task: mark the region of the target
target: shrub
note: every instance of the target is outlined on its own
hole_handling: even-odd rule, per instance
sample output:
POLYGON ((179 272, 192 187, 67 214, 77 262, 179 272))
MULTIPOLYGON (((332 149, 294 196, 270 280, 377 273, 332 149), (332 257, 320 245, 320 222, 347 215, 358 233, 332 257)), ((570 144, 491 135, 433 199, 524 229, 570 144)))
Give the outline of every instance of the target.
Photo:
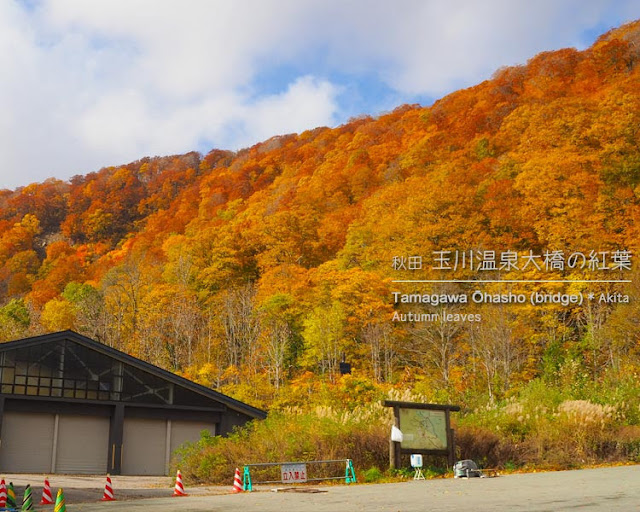
MULTIPOLYGON (((632 378, 622 381, 613 380, 575 390, 535 379, 502 402, 484 401, 478 395, 472 396, 463 412, 452 415, 456 431, 457 459, 474 459, 481 467, 563 469, 599 462, 618 461, 640 461, 640 388, 632 378)), ((381 405, 381 390, 369 385, 360 378, 348 376, 329 389, 309 379, 308 385, 318 386, 318 401, 303 408, 287 406, 282 400, 264 421, 254 422, 236 431, 227 438, 206 436, 178 451, 174 461, 192 481, 229 484, 235 468, 248 463, 321 460, 351 458, 360 479, 374 481, 383 475, 414 477, 406 457, 406 467, 388 473, 389 432, 392 421, 392 410, 381 405)), ((401 401, 429 402, 429 398, 406 389, 402 391, 392 389, 385 391, 390 399, 401 401)), ((315 466, 309 469, 310 476, 340 475, 340 468, 315 466)), ((271 468, 270 479, 278 479, 277 468, 271 468)), ((442 461, 441 457, 428 463, 435 467, 442 461)), ((433 477, 442 470, 434 470, 433 477)))
MULTIPOLYGON (((378 403, 349 410, 340 410, 329 407, 317 407, 309 411, 292 408, 279 413, 272 413, 263 421, 254 422, 237 430, 228 437, 202 437, 199 442, 185 446, 175 454, 173 463, 175 467, 180 466, 185 475, 194 481, 223 484, 228 483, 236 467, 252 463, 343 459, 352 458, 356 471, 365 467, 385 468, 388 463, 388 437, 391 423, 390 410, 378 403)), ((309 468, 309 476, 335 476, 345 469, 320 465, 309 468)), ((272 473, 278 468, 271 468, 272 473)))
POLYGON ((368 483, 376 482, 383 478, 383 473, 376 466, 371 467, 363 473, 364 481, 368 483))

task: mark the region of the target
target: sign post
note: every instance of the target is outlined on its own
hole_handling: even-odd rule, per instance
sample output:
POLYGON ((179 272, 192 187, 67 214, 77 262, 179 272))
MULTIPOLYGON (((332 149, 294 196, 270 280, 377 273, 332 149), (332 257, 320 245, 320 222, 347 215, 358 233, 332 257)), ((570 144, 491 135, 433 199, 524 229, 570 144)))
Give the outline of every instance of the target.
POLYGON ((406 454, 440 455, 447 456, 447 460, 450 467, 455 463, 455 442, 454 433, 450 423, 450 411, 456 412, 460 410, 459 406, 451 405, 390 401, 386 400, 382 405, 393 408, 394 414, 394 426, 402 432, 401 441, 390 440, 390 468, 396 469, 401 467, 401 455, 406 454))

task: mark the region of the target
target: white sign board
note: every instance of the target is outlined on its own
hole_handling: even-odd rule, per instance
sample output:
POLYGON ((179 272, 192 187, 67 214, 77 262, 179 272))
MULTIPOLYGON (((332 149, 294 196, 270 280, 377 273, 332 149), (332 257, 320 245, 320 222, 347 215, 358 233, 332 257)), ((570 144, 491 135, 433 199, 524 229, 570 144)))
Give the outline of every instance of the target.
POLYGON ((391 440, 395 442, 402 442, 403 440, 403 434, 401 430, 394 425, 392 425, 391 436, 391 440))
POLYGON ((281 464, 281 477, 282 483, 290 483, 307 482, 307 475, 306 464, 302 463, 303 464, 281 464))

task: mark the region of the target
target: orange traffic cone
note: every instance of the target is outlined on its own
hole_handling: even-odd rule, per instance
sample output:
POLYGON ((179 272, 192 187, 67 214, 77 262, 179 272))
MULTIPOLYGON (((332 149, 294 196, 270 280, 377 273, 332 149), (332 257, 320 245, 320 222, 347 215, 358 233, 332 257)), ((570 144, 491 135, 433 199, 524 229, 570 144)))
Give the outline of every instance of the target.
POLYGON ((234 493, 238 493, 243 492, 243 487, 240 475, 240 471, 239 468, 236 468, 234 478, 234 483, 232 491, 234 493))
POLYGON ((7 491, 5 482, 4 477, 0 482, 0 508, 2 508, 6 507, 7 495, 7 491))
POLYGON ((44 482, 44 486, 42 494, 42 498, 40 504, 41 505, 47 505, 54 504, 54 500, 53 499, 49 482, 47 478, 45 478, 44 482))
POLYGON ((175 486, 173 495, 174 497, 181 496, 188 496, 185 492, 183 484, 180 470, 177 471, 175 486))
POLYGON ((109 476, 107 476, 103 496, 100 501, 115 501, 112 485, 112 482, 109 476))

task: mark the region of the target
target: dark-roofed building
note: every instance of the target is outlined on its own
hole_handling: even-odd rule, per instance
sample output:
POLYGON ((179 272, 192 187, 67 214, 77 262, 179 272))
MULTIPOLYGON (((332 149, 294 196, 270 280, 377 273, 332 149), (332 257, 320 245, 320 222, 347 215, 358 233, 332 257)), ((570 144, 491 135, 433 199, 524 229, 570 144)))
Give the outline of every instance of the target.
POLYGON ((223 435, 253 419, 264 419, 267 413, 71 331, 64 331, 0 344, 0 472, 10 472, 157 475, 168 474, 171 452, 185 442, 199 439, 201 431, 207 430, 214 435, 223 435))

